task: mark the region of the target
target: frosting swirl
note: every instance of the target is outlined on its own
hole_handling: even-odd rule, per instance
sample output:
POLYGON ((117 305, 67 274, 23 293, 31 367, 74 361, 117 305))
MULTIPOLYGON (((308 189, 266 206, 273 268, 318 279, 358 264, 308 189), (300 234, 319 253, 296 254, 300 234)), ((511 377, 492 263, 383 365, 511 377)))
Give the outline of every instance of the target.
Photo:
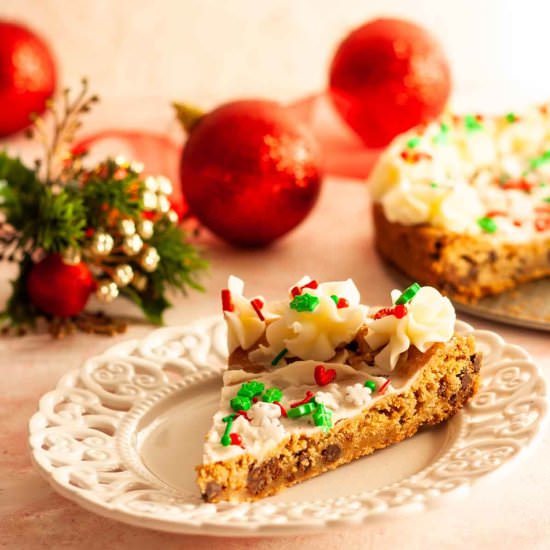
MULTIPOLYGON (((453 336, 456 317, 454 308, 448 298, 442 296, 437 289, 430 287, 422 287, 407 304, 401 307, 400 311, 382 308, 374 308, 371 312, 371 316, 366 321, 368 332, 365 338, 368 345, 375 350, 381 349, 375 357, 375 365, 381 369, 388 372, 394 369, 401 354, 413 345, 420 351, 424 353, 436 342, 446 342, 453 336)), ((391 294, 393 304, 402 293, 398 290, 393 290, 391 294)))
POLYGON ((239 347, 246 350, 253 346, 263 334, 266 326, 265 319, 262 320, 252 305, 251 301, 243 296, 244 286, 244 282, 240 279, 234 276, 230 276, 228 280, 228 289, 230 293, 231 306, 233 310, 226 310, 224 313, 228 329, 228 348, 230 354, 239 347))
POLYGON ((303 279, 294 288, 302 288, 301 293, 292 300, 279 302, 272 310, 276 315, 275 319, 268 324, 265 334, 268 346, 261 346, 249 355, 252 360, 266 363, 266 359, 275 357, 283 349, 288 350, 289 355, 304 360, 326 361, 334 356, 336 348, 351 341, 366 318, 368 308, 360 303, 360 295, 353 281, 349 279, 342 282, 332 282, 322 283, 314 288, 304 288, 303 279), (300 297, 304 303, 304 307, 298 307, 300 297))

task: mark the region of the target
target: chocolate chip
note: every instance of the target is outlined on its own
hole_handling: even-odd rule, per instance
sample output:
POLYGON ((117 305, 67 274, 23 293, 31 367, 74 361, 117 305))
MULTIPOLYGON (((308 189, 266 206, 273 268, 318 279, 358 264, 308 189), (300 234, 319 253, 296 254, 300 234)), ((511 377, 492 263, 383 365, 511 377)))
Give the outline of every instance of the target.
POLYGON ((490 250, 488 254, 488 262, 493 263, 497 260, 498 256, 498 255, 494 250, 490 250))
POLYGON ((247 477, 247 488, 250 493, 254 495, 261 493, 267 484, 267 474, 266 470, 264 466, 260 467, 251 467, 247 477))
POLYGON ((222 486, 217 483, 212 481, 207 483, 205 492, 202 494, 203 498, 206 502, 210 502, 212 498, 216 496, 222 491, 222 486))
POLYGON ((348 350, 353 352, 357 352, 359 348, 359 343, 355 340, 350 341, 345 347, 348 350))
POLYGON ((465 373, 461 380, 461 392, 465 392, 470 386, 472 382, 472 380, 471 376, 467 373, 465 373))
POLYGON ((312 467, 311 461, 306 450, 302 450, 295 454, 296 462, 295 462, 297 470, 304 473, 308 471, 312 467))
POLYGON ((442 378, 439 383, 438 394, 439 398, 445 398, 447 393, 448 384, 445 378, 442 378))
POLYGON ((473 367, 473 372, 477 374, 480 370, 482 361, 482 355, 481 353, 477 353, 470 356, 470 362, 472 363, 473 367))
POLYGON ((275 480, 281 475, 282 471, 276 458, 273 458, 260 466, 256 467, 254 464, 250 466, 247 478, 247 489, 251 494, 256 495, 262 492, 270 482, 275 480))
POLYGON ((321 453, 325 463, 331 463, 337 460, 341 456, 342 450, 340 446, 336 444, 330 444, 321 453))

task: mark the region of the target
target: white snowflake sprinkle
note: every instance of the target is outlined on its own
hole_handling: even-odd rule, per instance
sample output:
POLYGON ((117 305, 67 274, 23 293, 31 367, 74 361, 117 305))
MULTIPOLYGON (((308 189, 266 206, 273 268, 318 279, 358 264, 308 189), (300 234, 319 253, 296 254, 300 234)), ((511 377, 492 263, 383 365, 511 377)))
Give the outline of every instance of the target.
POLYGON ((345 401, 355 406, 360 406, 362 407, 368 405, 372 398, 371 395, 371 389, 367 387, 360 383, 355 384, 347 387, 345 391, 345 401))

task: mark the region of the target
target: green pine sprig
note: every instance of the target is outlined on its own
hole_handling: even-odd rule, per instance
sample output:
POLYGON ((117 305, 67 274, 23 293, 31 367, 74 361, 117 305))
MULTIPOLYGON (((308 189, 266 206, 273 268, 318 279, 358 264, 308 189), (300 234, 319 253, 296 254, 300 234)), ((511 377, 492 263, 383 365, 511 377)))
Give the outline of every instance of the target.
POLYGON ((112 276, 118 265, 127 264, 147 283, 143 286, 130 284, 119 288, 120 295, 135 303, 151 323, 161 324, 165 310, 172 305, 165 295, 170 291, 187 293, 188 289, 202 290, 199 274, 207 267, 207 263, 187 232, 174 222, 167 213, 145 210, 143 198, 145 186, 143 177, 129 165, 108 158, 91 169, 83 169, 81 154, 71 154, 69 146, 75 132, 80 126, 80 117, 97 99, 86 95, 87 86, 84 82, 84 91, 72 103, 65 90, 61 108, 48 104, 53 122, 52 141, 48 144, 45 118, 35 119, 35 132, 46 146, 45 160, 29 168, 18 158, 10 156, 6 151, 0 151, 0 258, 18 262, 19 274, 12 284, 12 292, 0 317, 13 327, 33 326, 38 318, 48 316, 34 307, 27 292, 27 278, 36 260, 48 254, 74 252, 89 266, 97 281, 112 276), (94 253, 92 246, 93 235, 98 231, 113 233, 117 243, 122 242, 118 227, 121 220, 133 220, 137 226, 146 217, 154 222, 153 235, 144 239, 144 247, 155 247, 160 258, 157 268, 150 273, 141 266, 139 255, 129 256, 117 248, 105 256, 94 253))

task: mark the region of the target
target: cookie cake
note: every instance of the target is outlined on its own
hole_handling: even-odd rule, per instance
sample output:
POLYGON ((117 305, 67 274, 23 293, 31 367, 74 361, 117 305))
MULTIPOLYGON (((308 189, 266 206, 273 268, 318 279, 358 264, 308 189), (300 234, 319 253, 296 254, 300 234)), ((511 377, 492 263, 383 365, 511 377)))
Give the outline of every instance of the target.
POLYGON ((471 336, 454 335, 455 313, 452 304, 434 288, 415 284, 403 291, 393 291, 388 307, 369 307, 360 303, 359 291, 351 280, 321 283, 308 278, 299 281, 282 300, 269 302, 261 297, 245 298, 243 281, 230 276, 228 288, 222 291, 222 302, 228 333, 228 367, 223 376, 220 404, 205 440, 202 464, 197 467, 199 491, 207 502, 250 501, 265 497, 414 435, 421 427, 443 422, 459 411, 475 393, 478 386, 481 357, 471 336))
POLYGON ((485 296, 500 293, 521 283, 550 275, 550 114, 546 105, 522 114, 509 113, 505 116, 487 117, 476 115, 458 116, 446 115, 438 120, 397 137, 383 154, 371 174, 369 186, 374 202, 373 208, 376 246, 383 257, 414 280, 436 287, 451 297, 467 302, 474 302, 485 296))

